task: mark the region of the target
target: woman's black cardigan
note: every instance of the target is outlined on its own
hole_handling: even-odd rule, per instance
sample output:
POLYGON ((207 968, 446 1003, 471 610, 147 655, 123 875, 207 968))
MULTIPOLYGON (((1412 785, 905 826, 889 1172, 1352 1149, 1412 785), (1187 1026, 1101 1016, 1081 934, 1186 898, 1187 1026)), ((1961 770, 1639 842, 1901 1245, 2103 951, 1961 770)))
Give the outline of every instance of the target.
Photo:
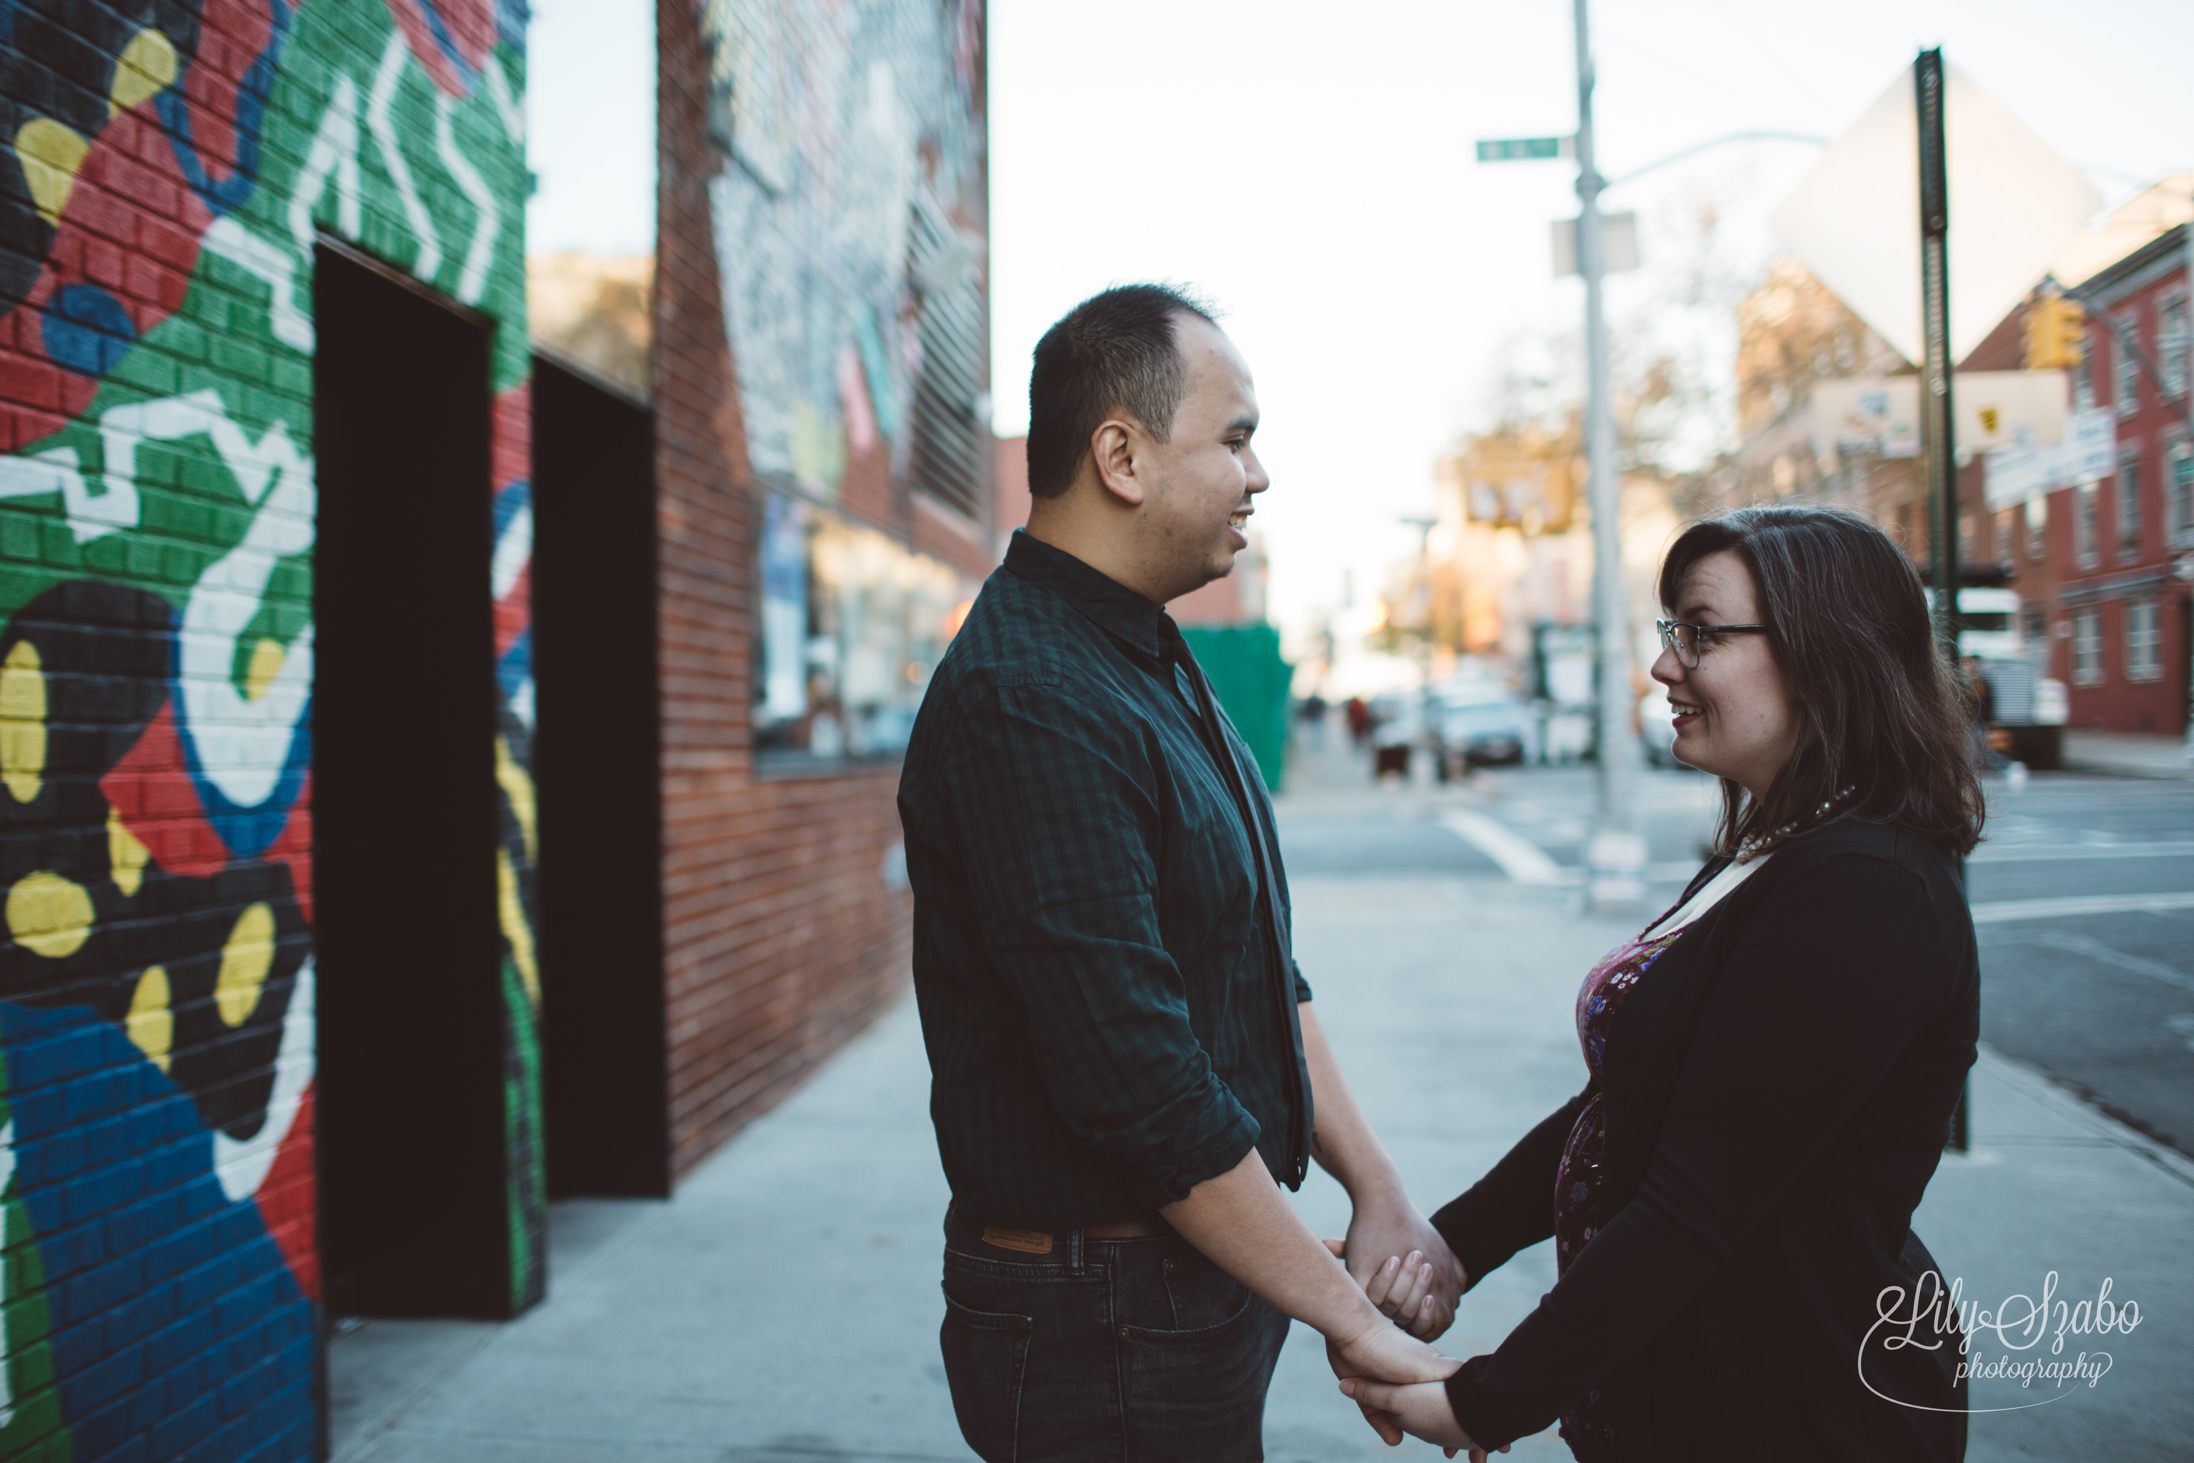
MULTIPOLYGON (((1943 1460, 1963 1457, 1966 1422, 1956 1333, 1934 1351, 1868 1345, 1863 1384, 1858 1361, 1885 1287, 1902 1287, 1907 1309, 1920 1276, 1935 1265, 1908 1226, 1938 1160, 1978 1035, 1978 974, 1973 927, 1953 860, 1919 838, 1888 826, 1842 821, 1793 840, 1671 945, 1625 997, 1606 1045, 1603 1226, 1494 1354, 1474 1357, 1447 1384, 1456 1417, 1477 1444, 1494 1447, 1547 1427, 1596 1387, 1603 1389, 1621 1458, 1943 1460)), ((1521 1249, 1551 1236, 1557 1168, 1568 1134, 1597 1082, 1530 1131, 1484 1179, 1433 1217, 1473 1283, 1521 1249)))

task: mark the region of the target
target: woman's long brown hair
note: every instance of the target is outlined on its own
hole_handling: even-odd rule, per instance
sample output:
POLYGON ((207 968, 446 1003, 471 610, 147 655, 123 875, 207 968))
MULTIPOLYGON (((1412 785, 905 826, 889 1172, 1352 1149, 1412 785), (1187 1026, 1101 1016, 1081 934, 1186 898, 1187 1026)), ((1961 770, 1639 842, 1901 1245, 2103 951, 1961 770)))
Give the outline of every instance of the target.
POLYGON ((1883 531, 1856 513, 1823 505, 1786 503, 1733 510, 1694 523, 1676 540, 1661 569, 1659 596, 1673 614, 1686 574, 1700 560, 1719 551, 1734 551, 1752 572, 1767 640, 1798 702, 1803 724, 1798 748, 1758 803, 1725 777, 1716 851, 1731 856, 1750 838, 1770 839, 1773 830, 1847 817, 1905 828, 1961 858, 1979 842, 1986 803, 1971 759, 1964 706, 1935 637, 1920 578, 1910 561, 1883 531), (1848 786, 1852 791, 1823 820, 1816 811, 1848 786))

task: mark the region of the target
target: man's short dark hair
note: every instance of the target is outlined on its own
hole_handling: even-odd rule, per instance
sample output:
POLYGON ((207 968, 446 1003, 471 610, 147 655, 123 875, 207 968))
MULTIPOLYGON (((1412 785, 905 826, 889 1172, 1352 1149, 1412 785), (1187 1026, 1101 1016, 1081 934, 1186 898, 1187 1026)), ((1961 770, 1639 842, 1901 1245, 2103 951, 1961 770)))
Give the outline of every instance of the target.
POLYGON ((1035 349, 1030 386, 1030 426, 1026 445, 1029 489, 1034 498, 1054 498, 1068 491, 1097 427, 1114 411, 1127 414, 1161 443, 1167 441, 1189 375, 1175 340, 1175 318, 1184 314, 1212 322, 1211 308, 1182 290, 1157 283, 1113 287, 1082 302, 1047 330, 1035 349))

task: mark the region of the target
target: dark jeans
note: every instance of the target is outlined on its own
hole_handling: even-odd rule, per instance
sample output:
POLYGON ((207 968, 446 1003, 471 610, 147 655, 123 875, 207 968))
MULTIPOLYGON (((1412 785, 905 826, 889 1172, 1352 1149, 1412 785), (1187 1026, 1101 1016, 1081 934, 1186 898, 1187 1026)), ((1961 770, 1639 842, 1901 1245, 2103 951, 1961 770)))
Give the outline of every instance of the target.
POLYGON ((1290 1322, 1178 1237, 1087 1241, 1079 1231, 1058 1235, 1050 1254, 1029 1254, 985 1244, 980 1229, 948 1211, 943 1284, 946 1306, 940 1345, 959 1423, 969 1445, 988 1463, 1256 1463, 1263 1458, 1261 1429, 1265 1395, 1290 1322))

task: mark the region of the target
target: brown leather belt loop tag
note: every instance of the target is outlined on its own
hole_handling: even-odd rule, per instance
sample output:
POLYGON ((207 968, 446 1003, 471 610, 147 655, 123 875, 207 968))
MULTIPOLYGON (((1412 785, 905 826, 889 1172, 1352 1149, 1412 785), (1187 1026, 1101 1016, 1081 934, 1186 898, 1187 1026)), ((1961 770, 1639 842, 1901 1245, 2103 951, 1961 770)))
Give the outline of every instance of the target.
POLYGON ((1047 1232, 1012 1229, 986 1225, 981 1233, 984 1243, 997 1247, 1030 1254, 1051 1254, 1054 1242, 1053 1235, 1047 1232))

